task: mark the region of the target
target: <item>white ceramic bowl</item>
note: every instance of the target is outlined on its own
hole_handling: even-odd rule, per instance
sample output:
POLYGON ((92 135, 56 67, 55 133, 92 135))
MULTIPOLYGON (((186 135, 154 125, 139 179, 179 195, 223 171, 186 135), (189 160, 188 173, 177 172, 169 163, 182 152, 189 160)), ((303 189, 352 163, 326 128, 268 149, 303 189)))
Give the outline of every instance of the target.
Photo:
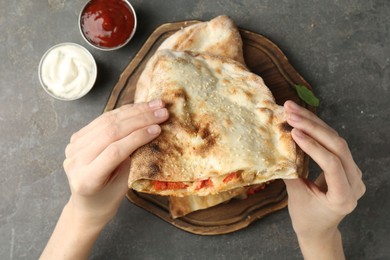
POLYGON ((75 43, 61 43, 50 48, 42 57, 40 61, 38 71, 40 83, 45 91, 51 96, 60 100, 69 101, 78 99, 86 95, 93 87, 97 77, 97 66, 95 60, 90 52, 82 46, 75 43))

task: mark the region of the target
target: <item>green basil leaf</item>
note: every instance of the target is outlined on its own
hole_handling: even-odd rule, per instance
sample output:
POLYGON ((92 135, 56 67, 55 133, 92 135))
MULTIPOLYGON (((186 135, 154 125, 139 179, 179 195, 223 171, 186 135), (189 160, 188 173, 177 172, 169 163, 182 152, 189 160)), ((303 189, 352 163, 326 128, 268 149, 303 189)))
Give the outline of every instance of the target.
POLYGON ((318 107, 320 103, 320 101, 314 94, 311 90, 306 87, 305 86, 296 84, 295 87, 296 90, 299 97, 306 103, 311 106, 318 107))

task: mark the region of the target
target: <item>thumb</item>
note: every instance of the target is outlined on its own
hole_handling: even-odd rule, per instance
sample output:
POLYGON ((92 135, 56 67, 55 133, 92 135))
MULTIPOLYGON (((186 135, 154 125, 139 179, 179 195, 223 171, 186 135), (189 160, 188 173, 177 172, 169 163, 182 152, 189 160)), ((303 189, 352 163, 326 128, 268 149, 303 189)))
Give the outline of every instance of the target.
POLYGON ((305 197, 307 198, 313 195, 319 196, 323 195, 323 192, 320 187, 316 186, 318 185, 307 179, 303 178, 299 178, 297 179, 285 179, 283 180, 286 185, 287 192, 289 197, 294 198, 301 200, 305 197))
POLYGON ((131 160, 129 156, 128 158, 123 161, 117 168, 113 174, 115 175, 113 179, 113 183, 111 183, 117 187, 115 188, 123 194, 127 194, 126 193, 128 189, 128 182, 130 167, 130 162, 131 160))
POLYGON ((295 179, 283 179, 284 182, 286 186, 287 192, 289 196, 293 196, 301 193, 302 190, 305 189, 306 184, 305 183, 303 179, 299 178, 295 179))
POLYGON ((286 186, 287 192, 289 197, 294 198, 301 200, 304 196, 308 196, 310 194, 316 193, 320 192, 320 191, 316 184, 307 179, 303 178, 298 178, 296 179, 283 179, 284 182, 286 186))

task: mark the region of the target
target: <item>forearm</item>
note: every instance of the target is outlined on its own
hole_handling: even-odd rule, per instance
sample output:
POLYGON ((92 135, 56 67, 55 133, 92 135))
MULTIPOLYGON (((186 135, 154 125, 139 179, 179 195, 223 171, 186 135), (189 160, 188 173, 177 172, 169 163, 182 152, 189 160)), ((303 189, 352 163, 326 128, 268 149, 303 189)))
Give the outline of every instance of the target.
POLYGON ((106 223, 93 223, 76 212, 69 203, 64 208, 51 237, 40 258, 41 259, 87 259, 93 245, 106 223))
POLYGON ((316 238, 308 236, 303 236, 297 235, 299 244, 303 255, 305 260, 309 260, 313 259, 320 260, 330 260, 328 259, 337 260, 344 260, 345 258, 343 249, 341 233, 337 228, 327 234, 321 236, 317 236, 316 238))

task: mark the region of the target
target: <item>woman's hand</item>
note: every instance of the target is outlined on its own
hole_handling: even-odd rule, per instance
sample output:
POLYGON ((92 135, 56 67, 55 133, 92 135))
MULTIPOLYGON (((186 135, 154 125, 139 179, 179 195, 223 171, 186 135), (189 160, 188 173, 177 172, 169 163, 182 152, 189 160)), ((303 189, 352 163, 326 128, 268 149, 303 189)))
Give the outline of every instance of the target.
POLYGON ((291 101, 287 101, 284 106, 288 117, 288 123, 293 127, 292 136, 298 146, 316 162, 323 171, 314 183, 304 179, 284 180, 289 197, 288 206, 294 229, 298 237, 304 256, 308 259, 335 259, 344 258, 343 254, 340 234, 338 230, 338 225, 344 217, 355 209, 358 199, 362 197, 365 192, 365 186, 362 180, 362 173, 354 161, 347 144, 336 132, 314 114, 291 101))
POLYGON ((130 161, 129 156, 138 148, 150 142, 160 134, 161 130, 159 124, 168 119, 168 112, 162 100, 155 100, 148 103, 142 103, 131 105, 126 105, 112 111, 103 114, 76 133, 72 135, 70 142, 65 151, 66 157, 63 165, 68 179, 71 191, 71 196, 63 211, 51 238, 42 255, 41 259, 82 259, 86 258, 96 238, 108 221, 112 219, 128 189, 128 180, 130 161))
POLYGON ((123 106, 117 109, 103 114, 84 128, 72 135, 70 142, 65 151, 66 157, 63 165, 68 178, 72 194, 69 203, 82 214, 89 218, 101 221, 109 221, 115 214, 120 203, 128 189, 127 182, 129 171, 130 155, 139 147, 151 141, 158 136, 161 130, 158 124, 164 122, 168 117, 168 113, 161 99, 150 102, 123 106))

